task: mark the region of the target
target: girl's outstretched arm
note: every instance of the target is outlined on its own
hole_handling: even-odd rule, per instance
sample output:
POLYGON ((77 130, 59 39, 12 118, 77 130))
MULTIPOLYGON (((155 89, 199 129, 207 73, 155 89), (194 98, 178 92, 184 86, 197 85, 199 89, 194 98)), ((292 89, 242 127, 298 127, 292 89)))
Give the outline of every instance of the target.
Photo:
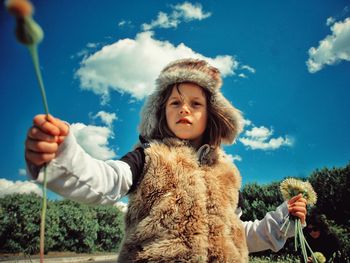
POLYGON ((289 214, 291 214, 298 217, 302 220, 302 224, 305 225, 306 211, 306 200, 298 195, 289 200, 289 201, 282 204, 274 211, 268 212, 262 220, 248 221, 243 221, 243 225, 244 225, 249 253, 257 252, 267 250, 269 249, 276 252, 282 248, 285 244, 287 238, 294 236, 294 224, 291 224, 290 228, 288 229, 288 233, 284 233, 281 228, 289 214))
POLYGON ((26 147, 25 152, 29 177, 40 183, 43 182, 44 173, 42 168, 45 163, 48 171, 47 185, 49 189, 65 197, 79 202, 91 204, 113 204, 130 190, 132 183, 132 173, 130 167, 126 162, 113 160, 105 161, 95 159, 83 150, 77 142, 72 132, 70 132, 69 125, 57 119, 47 121, 40 115, 34 118, 34 125, 29 129, 26 141, 26 147))

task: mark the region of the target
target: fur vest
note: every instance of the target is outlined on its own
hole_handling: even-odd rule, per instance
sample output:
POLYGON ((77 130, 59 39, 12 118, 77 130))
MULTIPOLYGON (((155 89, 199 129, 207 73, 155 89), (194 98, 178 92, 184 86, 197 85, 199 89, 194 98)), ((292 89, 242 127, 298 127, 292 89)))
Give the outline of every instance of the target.
POLYGON ((198 152, 177 139, 167 139, 162 142, 153 141, 145 151, 145 162, 143 176, 137 187, 129 196, 129 206, 125 221, 125 237, 119 256, 118 262, 240 262, 248 262, 248 254, 245 233, 241 222, 235 213, 241 180, 238 170, 220 149, 213 149, 206 145, 201 147, 198 152))

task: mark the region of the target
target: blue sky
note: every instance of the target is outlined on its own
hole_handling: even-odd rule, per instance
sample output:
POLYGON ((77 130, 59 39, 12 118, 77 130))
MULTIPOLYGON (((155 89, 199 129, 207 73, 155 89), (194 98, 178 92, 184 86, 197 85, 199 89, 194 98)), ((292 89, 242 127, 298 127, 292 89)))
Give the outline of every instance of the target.
MULTIPOLYGON (((223 93, 238 108, 243 112, 246 123, 245 129, 235 144, 225 148, 241 171, 243 183, 251 182, 268 183, 289 176, 307 176, 317 168, 345 166, 350 161, 349 116, 348 106, 350 99, 349 85, 350 75, 350 2, 342 0, 336 1, 255 1, 235 0, 213 1, 156 1, 152 4, 148 1, 114 1, 80 0, 74 1, 63 0, 59 1, 33 1, 36 11, 34 17, 45 31, 45 37, 39 48, 42 72, 47 91, 49 107, 52 114, 73 124, 72 130, 76 135, 81 145, 96 158, 104 159, 120 157, 130 150, 137 140, 138 134, 139 112, 144 100, 154 87, 154 80, 161 68, 171 60, 189 56, 207 59, 222 71, 224 78, 223 93)), ((2 1, 0 9, 0 55, 1 111, 0 192, 25 191, 36 188, 25 179, 24 140, 33 116, 44 111, 28 51, 14 39, 14 20, 6 12, 2 1)))

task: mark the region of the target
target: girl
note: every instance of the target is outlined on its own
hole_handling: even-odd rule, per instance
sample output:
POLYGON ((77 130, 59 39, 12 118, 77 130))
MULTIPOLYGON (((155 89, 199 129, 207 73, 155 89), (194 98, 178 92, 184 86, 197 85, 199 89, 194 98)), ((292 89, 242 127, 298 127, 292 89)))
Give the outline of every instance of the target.
MULTIPOLYGON (((132 151, 117 161, 100 161, 92 158, 82 150, 69 130, 69 125, 51 116, 47 119, 45 115, 36 116, 27 136, 25 153, 28 169, 32 177, 41 182, 44 174, 39 170, 44 164, 48 165, 49 172, 48 187, 59 194, 77 201, 93 204, 111 204, 128 193, 129 199, 128 211, 125 217, 125 236, 118 260, 122 262, 248 262, 248 253, 268 249, 277 250, 284 246, 286 236, 279 230, 288 212, 299 217, 305 224, 306 202, 300 195, 281 205, 276 211, 268 213, 263 220, 252 222, 240 222, 239 217, 238 201, 241 178, 237 169, 220 147, 221 143, 232 144, 242 129, 242 117, 240 112, 224 98, 220 91, 222 83, 219 71, 203 60, 183 59, 171 63, 163 69, 158 78, 155 92, 148 97, 141 114, 140 135, 140 144, 132 151)), ((291 228, 287 236, 292 236, 295 231, 291 228)))

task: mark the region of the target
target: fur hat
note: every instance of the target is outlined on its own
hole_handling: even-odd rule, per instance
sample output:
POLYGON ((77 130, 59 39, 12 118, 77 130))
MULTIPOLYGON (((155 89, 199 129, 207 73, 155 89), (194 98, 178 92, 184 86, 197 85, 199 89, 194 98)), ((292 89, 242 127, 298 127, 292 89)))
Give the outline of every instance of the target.
POLYGON ((156 89, 147 99, 141 112, 141 122, 139 127, 140 135, 148 140, 153 139, 158 125, 157 112, 160 106, 162 100, 161 95, 169 86, 177 83, 188 82, 194 83, 209 91, 211 95, 211 103, 213 110, 218 109, 223 109, 224 115, 233 125, 235 127, 230 133, 221 136, 222 143, 232 144, 242 130, 243 124, 243 119, 240 111, 235 108, 222 94, 220 90, 222 83, 219 69, 209 65, 205 60, 189 59, 181 59, 170 63, 162 70, 156 82, 156 89))

